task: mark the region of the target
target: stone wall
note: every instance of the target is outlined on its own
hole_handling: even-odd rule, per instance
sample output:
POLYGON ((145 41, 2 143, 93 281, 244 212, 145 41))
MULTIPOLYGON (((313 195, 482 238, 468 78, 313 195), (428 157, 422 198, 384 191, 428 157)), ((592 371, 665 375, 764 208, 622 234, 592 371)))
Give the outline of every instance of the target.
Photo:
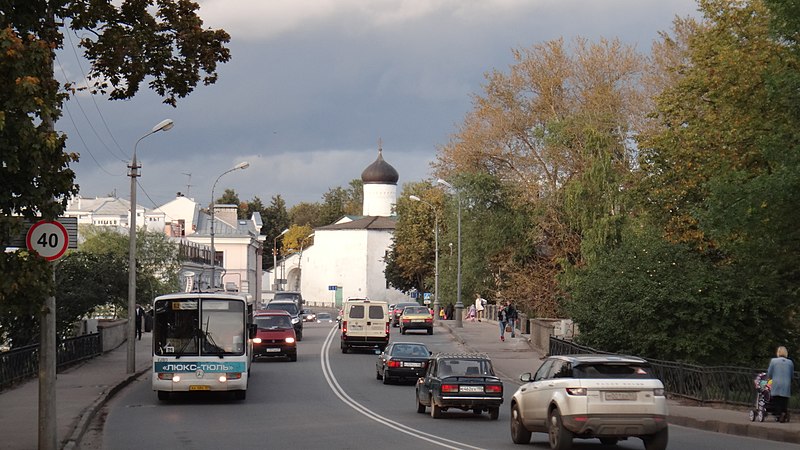
POLYGON ((128 323, 127 319, 110 320, 102 319, 98 321, 97 326, 98 331, 102 334, 103 353, 107 352, 116 348, 123 344, 126 340, 127 324, 128 323))

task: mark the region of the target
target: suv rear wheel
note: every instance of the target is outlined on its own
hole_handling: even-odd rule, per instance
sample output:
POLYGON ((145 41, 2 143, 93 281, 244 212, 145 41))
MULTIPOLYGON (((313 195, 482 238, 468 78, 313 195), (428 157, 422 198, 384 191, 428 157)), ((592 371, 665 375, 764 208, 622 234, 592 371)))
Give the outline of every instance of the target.
POLYGON ((666 449, 668 441, 668 428, 664 428, 657 432, 652 435, 643 438, 646 450, 662 450, 666 449))
POLYGON ((573 437, 572 433, 564 427, 560 413, 558 409, 552 409, 548 418, 548 436, 551 450, 571 450, 573 437))

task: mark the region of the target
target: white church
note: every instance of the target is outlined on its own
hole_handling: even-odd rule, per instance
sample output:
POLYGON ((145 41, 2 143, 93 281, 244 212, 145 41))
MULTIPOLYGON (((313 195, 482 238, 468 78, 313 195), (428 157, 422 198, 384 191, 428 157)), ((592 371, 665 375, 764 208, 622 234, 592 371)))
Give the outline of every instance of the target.
POLYGON ((314 230, 313 245, 278 262, 277 270, 265 273, 262 286, 273 286, 278 274, 278 280, 286 280, 282 290, 293 290, 301 292, 305 301, 312 305, 340 306, 343 300, 352 297, 361 297, 393 303, 410 300, 406 294, 389 286, 385 274, 386 259, 391 245, 397 218, 394 212, 397 193, 398 171, 383 159, 382 149, 378 148, 378 158, 362 172, 363 190, 363 208, 361 216, 344 216, 334 223, 314 230))

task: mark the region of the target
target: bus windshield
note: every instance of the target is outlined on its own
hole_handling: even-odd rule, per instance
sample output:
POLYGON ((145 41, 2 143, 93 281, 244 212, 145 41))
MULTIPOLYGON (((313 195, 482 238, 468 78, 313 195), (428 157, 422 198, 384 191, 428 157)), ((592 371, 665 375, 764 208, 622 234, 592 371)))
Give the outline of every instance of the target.
POLYGON ((154 308, 154 326, 153 331, 154 353, 160 356, 166 356, 241 355, 245 352, 244 319, 244 302, 210 298, 182 298, 156 301, 154 308))

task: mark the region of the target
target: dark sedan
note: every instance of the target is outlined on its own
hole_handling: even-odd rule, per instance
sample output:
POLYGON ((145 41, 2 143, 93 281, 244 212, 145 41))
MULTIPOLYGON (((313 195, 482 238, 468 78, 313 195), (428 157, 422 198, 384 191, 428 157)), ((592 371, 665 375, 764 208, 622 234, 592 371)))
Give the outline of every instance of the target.
POLYGON ((487 410, 491 420, 498 420, 500 406, 503 402, 503 383, 493 372, 491 360, 484 354, 439 354, 431 357, 425 377, 419 379, 416 386, 417 406, 417 413, 425 413, 426 407, 430 407, 432 418, 440 418, 443 411, 453 408, 480 414, 487 410))
POLYGON ((393 342, 388 345, 384 351, 379 354, 376 364, 376 379, 381 380, 386 384, 393 380, 416 379, 424 375, 426 371, 428 359, 431 353, 424 344, 405 342, 393 342))

